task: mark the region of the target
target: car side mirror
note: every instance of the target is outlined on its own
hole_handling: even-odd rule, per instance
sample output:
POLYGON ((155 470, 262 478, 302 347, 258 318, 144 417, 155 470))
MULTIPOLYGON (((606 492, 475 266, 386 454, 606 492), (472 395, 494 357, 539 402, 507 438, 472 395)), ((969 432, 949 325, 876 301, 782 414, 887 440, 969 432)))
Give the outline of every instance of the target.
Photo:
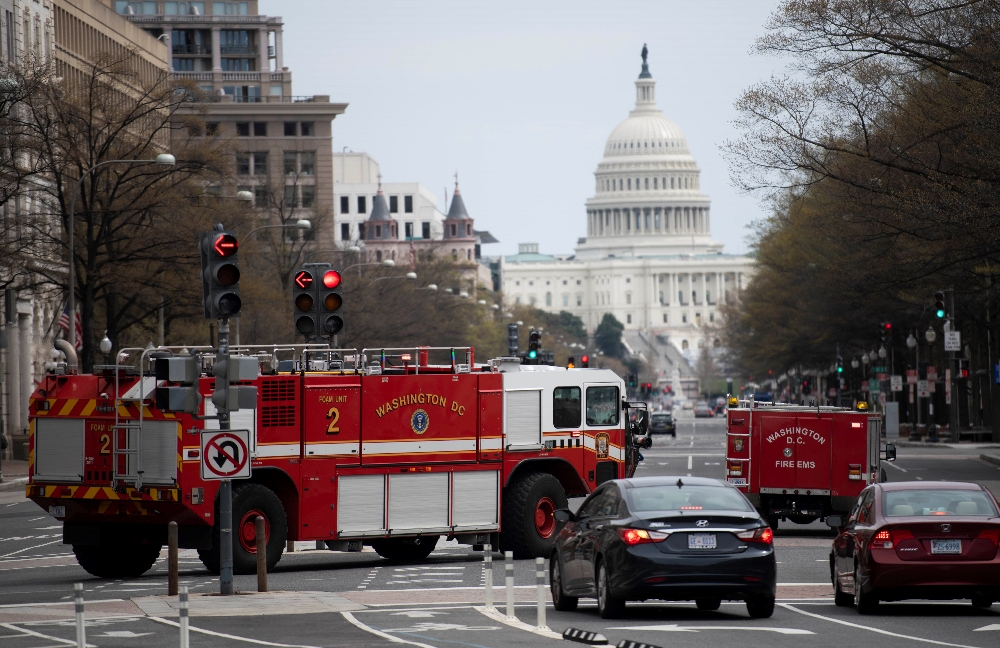
POLYGON ((575 520, 574 514, 568 509, 556 509, 553 514, 556 521, 563 523, 575 520))
POLYGON ((843 526, 843 517, 839 515, 831 515, 826 518, 826 523, 829 527, 834 528, 839 528, 843 526))
POLYGON ((885 449, 885 460, 892 462, 896 460, 896 448, 894 444, 888 443, 885 449))

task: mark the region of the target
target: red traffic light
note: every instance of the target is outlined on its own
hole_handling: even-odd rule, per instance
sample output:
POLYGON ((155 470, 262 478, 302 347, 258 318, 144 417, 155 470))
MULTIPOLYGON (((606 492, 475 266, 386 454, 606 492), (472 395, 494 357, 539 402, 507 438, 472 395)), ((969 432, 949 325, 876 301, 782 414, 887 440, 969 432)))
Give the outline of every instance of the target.
POLYGON ((234 255, 238 252, 239 246, 237 238, 230 234, 220 234, 213 240, 213 248, 220 257, 226 257, 234 255))
POLYGON ((587 355, 585 355, 581 357, 581 361, 584 362, 588 362, 589 360, 589 356, 587 355))
POLYGON ((335 270, 327 270, 323 276, 323 284, 328 289, 333 289, 338 287, 341 283, 341 274, 335 270))
POLYGON ((313 282, 313 278, 312 274, 307 271, 299 271, 295 276, 294 281, 296 285, 301 289, 307 289, 311 286, 313 282))
POLYGON ((892 326, 891 323, 887 322, 884 325, 885 330, 891 330, 892 326))

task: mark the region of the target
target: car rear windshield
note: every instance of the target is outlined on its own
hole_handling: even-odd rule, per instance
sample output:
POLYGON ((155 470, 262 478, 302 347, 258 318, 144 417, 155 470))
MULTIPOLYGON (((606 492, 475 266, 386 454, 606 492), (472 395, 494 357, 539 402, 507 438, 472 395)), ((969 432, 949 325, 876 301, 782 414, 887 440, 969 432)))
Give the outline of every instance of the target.
POLYGON ((632 510, 637 512, 650 511, 750 511, 754 510, 740 493, 734 489, 722 486, 690 485, 677 486, 672 484, 666 485, 634 487, 628 490, 632 510))
POLYGON ((997 511, 992 501, 984 491, 960 490, 896 490, 883 492, 882 506, 885 516, 892 517, 923 516, 946 516, 950 515, 969 516, 997 516, 997 511))
POLYGON ((665 422, 670 422, 671 418, 669 414, 652 414, 651 420, 658 423, 665 422))

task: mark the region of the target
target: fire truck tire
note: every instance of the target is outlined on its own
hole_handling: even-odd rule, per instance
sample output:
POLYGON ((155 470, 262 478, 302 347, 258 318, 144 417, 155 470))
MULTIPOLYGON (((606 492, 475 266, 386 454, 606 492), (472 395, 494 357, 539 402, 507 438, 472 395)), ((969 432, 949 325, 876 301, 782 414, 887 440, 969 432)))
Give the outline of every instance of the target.
MULTIPOLYGON (((233 570, 235 574, 256 574, 256 530, 254 522, 258 514, 265 517, 267 568, 270 572, 278 563, 286 545, 287 533, 287 518, 282 503, 275 493, 263 485, 249 483, 234 486, 233 491, 232 516, 233 530, 233 570)), ((216 524, 213 529, 213 548, 206 550, 199 549, 199 557, 207 569, 214 574, 219 574, 221 565, 219 526, 219 503, 216 499, 216 524)))
POLYGON ((768 516, 767 518, 768 526, 774 531, 778 530, 780 520, 778 516, 768 516))
POLYGON ((371 544, 372 548, 382 557, 392 561, 409 562, 420 561, 426 559, 434 549, 440 536, 425 536, 416 538, 374 539, 371 544))
POLYGON ((548 473, 534 472, 524 476, 504 489, 503 506, 503 530, 501 534, 501 549, 513 551, 516 558, 548 557, 551 553, 558 526, 553 516, 554 510, 568 507, 565 491, 558 479, 548 473))
POLYGON ((156 561, 160 553, 161 545, 128 544, 128 545, 94 546, 73 545, 73 550, 79 563, 88 573, 99 578, 135 578, 140 576, 150 569, 156 561))
POLYGON ((775 597, 766 595, 761 596, 755 596, 747 599, 746 604, 749 616, 754 619, 765 618, 770 618, 773 614, 775 603, 775 597))

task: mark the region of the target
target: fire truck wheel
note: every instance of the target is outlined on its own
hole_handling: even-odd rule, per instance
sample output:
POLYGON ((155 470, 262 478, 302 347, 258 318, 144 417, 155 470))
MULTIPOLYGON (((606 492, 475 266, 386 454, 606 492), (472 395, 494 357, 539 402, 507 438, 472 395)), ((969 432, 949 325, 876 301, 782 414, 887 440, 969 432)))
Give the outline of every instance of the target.
POLYGON ((773 614, 776 599, 772 596, 764 595, 762 596, 755 596, 747 599, 746 604, 749 616, 754 619, 763 618, 770 618, 773 614))
POLYGON ((416 538, 374 539, 371 544, 372 548, 382 557, 393 561, 408 562, 419 561, 428 557, 435 547, 440 536, 425 536, 416 538))
POLYGON ((502 550, 512 550, 517 558, 548 557, 551 552, 558 525, 553 515, 555 510, 567 507, 567 497, 561 483, 551 474, 536 472, 524 476, 504 489, 503 514, 503 530, 501 534, 502 550))
POLYGON ((778 530, 779 524, 779 516, 768 516, 767 518, 768 526, 774 531, 778 530))
MULTIPOLYGON (((279 561, 286 545, 287 531, 287 519, 282 503, 275 493, 263 485, 250 483, 234 486, 233 492, 232 514, 233 528, 233 569, 235 574, 256 574, 256 533, 255 520, 258 515, 265 517, 266 561, 268 571, 272 570, 279 561)), ((207 569, 214 574, 219 574, 221 565, 219 527, 219 503, 216 499, 216 524, 213 529, 213 548, 208 550, 199 549, 199 557, 207 569)))
POLYGON ((573 611, 577 609, 578 605, 578 597, 573 597, 565 595, 562 588, 562 571, 561 566, 557 552, 554 552, 550 559, 550 589, 553 601, 554 608, 558 611, 573 611))
POLYGON ((80 565, 89 573, 99 578, 134 578, 140 576, 151 568, 160 554, 161 545, 128 544, 130 545, 94 546, 73 545, 73 550, 80 565))

